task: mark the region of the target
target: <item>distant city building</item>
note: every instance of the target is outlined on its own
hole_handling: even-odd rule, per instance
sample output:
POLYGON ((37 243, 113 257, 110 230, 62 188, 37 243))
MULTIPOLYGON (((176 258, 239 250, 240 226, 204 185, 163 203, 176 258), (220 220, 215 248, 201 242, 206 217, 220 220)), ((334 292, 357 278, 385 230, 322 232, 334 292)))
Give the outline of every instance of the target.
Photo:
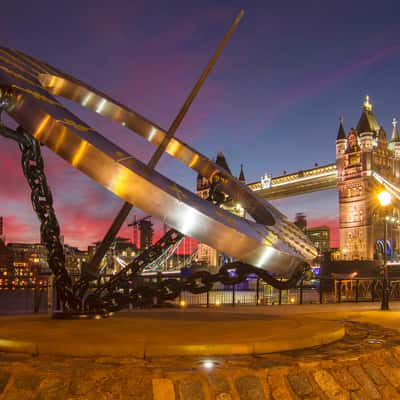
POLYGON ((6 246, 3 240, 1 238, 0 240, 0 287, 8 285, 12 281, 14 277, 12 265, 12 253, 6 246))
POLYGON ((148 218, 147 218, 143 218, 143 219, 139 221, 140 243, 140 250, 142 251, 147 249, 152 245, 154 229, 153 231, 153 224, 149 216, 148 218))
POLYGON ((307 222, 306 215, 303 213, 296 213, 294 224, 300 229, 304 232, 306 232, 307 228, 307 222))
POLYGON ((12 255, 12 266, 14 278, 13 281, 13 285, 18 286, 28 286, 37 284, 42 284, 50 273, 50 270, 47 261, 47 251, 44 245, 36 243, 31 244, 27 243, 8 243, 7 246, 12 255))
POLYGON ((329 251, 330 249, 330 232, 329 227, 325 226, 320 227, 306 228, 305 232, 313 244, 318 250, 319 254, 323 254, 329 251))

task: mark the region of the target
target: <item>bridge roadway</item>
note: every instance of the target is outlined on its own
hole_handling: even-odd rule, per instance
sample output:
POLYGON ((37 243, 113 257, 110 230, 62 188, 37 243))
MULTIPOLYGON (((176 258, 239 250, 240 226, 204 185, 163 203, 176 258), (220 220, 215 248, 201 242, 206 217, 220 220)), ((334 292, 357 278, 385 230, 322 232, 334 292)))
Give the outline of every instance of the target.
POLYGON ((254 182, 249 184, 248 186, 259 195, 265 199, 270 200, 304 194, 336 188, 337 182, 337 169, 336 164, 327 164, 329 165, 320 166, 310 169, 298 171, 294 173, 271 178, 270 180, 254 182))
MULTIPOLYGON (((336 164, 328 164, 323 166, 319 166, 311 169, 298 171, 294 173, 276 177, 248 184, 248 187, 265 199, 270 200, 310 193, 325 190, 336 188, 337 184, 337 168, 336 164)), ((372 170, 369 174, 391 194, 395 202, 400 204, 400 188, 378 173, 372 170)))

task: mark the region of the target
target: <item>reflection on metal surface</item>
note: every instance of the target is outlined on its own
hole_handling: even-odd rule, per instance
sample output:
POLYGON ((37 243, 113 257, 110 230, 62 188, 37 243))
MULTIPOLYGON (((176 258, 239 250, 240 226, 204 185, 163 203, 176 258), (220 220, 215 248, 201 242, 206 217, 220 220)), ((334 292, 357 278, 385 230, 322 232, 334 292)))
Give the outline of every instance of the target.
POLYGON ((281 275, 291 276, 305 260, 310 260, 316 256, 316 251, 300 230, 289 222, 287 218, 251 190, 207 158, 178 139, 173 138, 167 148, 167 152, 205 177, 211 177, 217 174, 221 177, 222 189, 246 210, 256 222, 249 221, 229 213, 202 199, 153 170, 149 170, 143 163, 98 133, 70 112, 50 95, 58 95, 74 101, 96 112, 121 124, 155 144, 159 145, 165 136, 165 131, 135 112, 118 103, 107 96, 70 76, 50 66, 17 51, 1 48, 0 69, 0 85, 11 87, 14 98, 12 104, 6 110, 10 116, 37 139, 84 173, 123 199, 157 218, 166 224, 239 260, 281 275), (18 74, 8 73, 6 69, 14 71, 15 65, 19 65, 18 74))

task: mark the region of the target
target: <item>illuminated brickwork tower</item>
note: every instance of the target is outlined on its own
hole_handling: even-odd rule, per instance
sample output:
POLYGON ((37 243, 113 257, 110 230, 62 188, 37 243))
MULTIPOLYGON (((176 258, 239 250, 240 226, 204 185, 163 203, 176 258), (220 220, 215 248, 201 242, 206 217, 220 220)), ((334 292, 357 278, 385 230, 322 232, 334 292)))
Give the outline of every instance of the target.
MULTIPOLYGON (((388 142, 385 131, 378 123, 372 110, 368 95, 365 100, 361 116, 355 129, 351 128, 346 136, 341 118, 336 143, 336 154, 338 178, 337 182, 339 198, 340 247, 342 254, 342 258, 351 260, 358 259, 371 260, 383 253, 383 216, 376 199, 377 193, 382 187, 375 178, 376 173, 396 186, 400 184, 400 141, 396 124, 396 120, 393 120, 393 128, 390 142, 388 142)), ((399 240, 399 231, 396 225, 391 224, 389 228, 388 238, 390 255, 394 254, 394 250, 398 250, 399 240)), ((394 208, 390 210, 390 215, 398 218, 398 210, 394 208)))

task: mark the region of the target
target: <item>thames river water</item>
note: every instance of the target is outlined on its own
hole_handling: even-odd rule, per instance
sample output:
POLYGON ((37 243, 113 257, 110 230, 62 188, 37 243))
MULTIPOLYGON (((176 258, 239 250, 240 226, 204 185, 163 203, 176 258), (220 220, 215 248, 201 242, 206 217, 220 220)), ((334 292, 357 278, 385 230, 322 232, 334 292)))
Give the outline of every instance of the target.
POLYGON ((47 312, 47 290, 37 291, 35 296, 35 289, 26 289, 6 290, 2 289, 4 290, 0 290, 0 315, 5 315, 28 314, 35 312, 35 301, 36 303, 38 312, 47 312))

